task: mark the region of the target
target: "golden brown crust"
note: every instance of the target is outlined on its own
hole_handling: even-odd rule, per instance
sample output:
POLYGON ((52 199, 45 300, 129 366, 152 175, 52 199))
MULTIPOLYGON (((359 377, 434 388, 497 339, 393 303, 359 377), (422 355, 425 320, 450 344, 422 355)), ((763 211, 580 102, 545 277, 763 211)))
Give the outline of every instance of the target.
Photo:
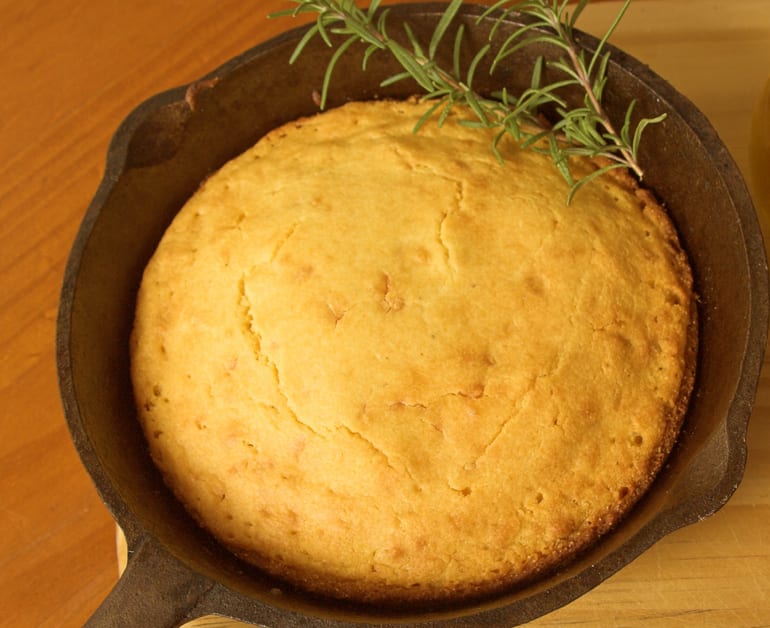
MULTIPOLYGON (((142 279, 132 343, 132 371, 139 414, 154 458, 170 486, 205 527, 241 556, 291 583, 334 597, 381 603, 449 599, 486 594, 528 580, 569 560, 617 523, 648 488, 675 442, 692 388, 697 330, 691 273, 664 209, 628 176, 617 172, 590 182, 567 207, 567 187, 545 157, 504 144, 504 165, 490 151, 491 137, 450 120, 440 129, 428 124, 417 135, 411 131, 424 106, 414 102, 357 103, 279 128, 208 180, 171 225, 142 279)), ((594 164, 578 162, 575 167, 589 173, 594 164)))

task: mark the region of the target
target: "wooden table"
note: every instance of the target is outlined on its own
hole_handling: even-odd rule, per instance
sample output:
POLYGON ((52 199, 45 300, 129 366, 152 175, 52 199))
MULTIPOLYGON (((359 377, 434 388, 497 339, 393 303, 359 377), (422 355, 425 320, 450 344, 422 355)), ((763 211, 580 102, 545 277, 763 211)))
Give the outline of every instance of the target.
MULTIPOLYGON (((138 103, 154 93, 193 80, 243 50, 288 27, 287 21, 266 21, 266 14, 284 5, 280 0, 150 0, 82 2, 77 0, 0 0, 3 27, 0 42, 0 240, 0 561, 0 624, 11 626, 81 626, 118 578, 114 524, 97 496, 71 444, 59 402, 54 355, 54 338, 58 293, 66 257, 81 218, 100 179, 108 142, 119 121, 138 103)), ((621 572, 569 606, 538 620, 533 625, 638 626, 770 626, 770 370, 764 369, 749 435, 749 460, 744 481, 732 500, 715 516, 670 535, 621 572)), ((770 3, 766 0, 635 0, 613 41, 646 63, 692 99, 713 122, 744 172, 748 172, 749 114, 770 71, 770 3)), ((590 6, 580 25, 590 32, 602 32, 620 3, 603 0, 590 6)))

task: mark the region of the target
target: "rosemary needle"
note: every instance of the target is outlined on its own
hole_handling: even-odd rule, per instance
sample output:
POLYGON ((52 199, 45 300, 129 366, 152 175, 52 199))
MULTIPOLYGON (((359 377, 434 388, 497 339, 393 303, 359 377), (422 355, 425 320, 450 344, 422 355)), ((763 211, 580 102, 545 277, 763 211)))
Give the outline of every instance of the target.
POLYGON ((621 129, 615 128, 602 104, 610 54, 606 45, 632 1, 626 0, 594 51, 587 51, 575 40, 575 23, 590 0, 579 0, 569 13, 567 0, 498 0, 477 19, 493 19, 488 42, 473 53, 468 67, 461 67, 464 30, 461 24, 454 29, 452 67, 442 67, 437 60, 437 53, 443 41, 449 36, 464 0, 450 0, 427 42, 419 41, 407 22, 401 25, 407 42, 402 45, 388 33, 388 9, 380 6, 380 0, 372 0, 367 8, 361 8, 352 0, 289 0, 295 7, 276 13, 271 17, 315 13, 317 18, 295 48, 290 62, 295 62, 312 39, 318 37, 335 50, 326 69, 321 94, 321 107, 325 107, 336 63, 352 46, 364 46, 363 71, 373 54, 388 53, 398 62, 402 70, 382 81, 383 87, 408 79, 414 80, 424 92, 424 98, 436 101, 416 124, 417 129, 436 114, 440 125, 457 104, 473 110, 476 119, 467 123, 497 131, 492 149, 501 158, 497 147, 501 139, 510 135, 525 148, 548 154, 570 187, 568 203, 582 185, 609 170, 625 167, 641 179, 643 175, 637 156, 642 134, 649 125, 663 121, 666 114, 633 122, 635 101, 628 104, 621 129), (504 85, 491 94, 482 94, 474 89, 474 78, 483 61, 493 73, 508 57, 533 44, 552 46, 558 53, 555 59, 538 58, 533 65, 530 86, 518 95, 511 94, 504 85), (570 164, 570 157, 582 155, 601 159, 604 165, 588 175, 575 179, 570 164), (527 16, 526 23, 518 26, 503 39, 499 28, 512 14, 527 16), (562 95, 565 88, 579 89, 583 96, 582 105, 569 107, 562 95), (556 111, 558 117, 554 123, 545 122, 541 112, 546 107, 556 111), (545 85, 542 80, 545 68, 559 78, 545 85))

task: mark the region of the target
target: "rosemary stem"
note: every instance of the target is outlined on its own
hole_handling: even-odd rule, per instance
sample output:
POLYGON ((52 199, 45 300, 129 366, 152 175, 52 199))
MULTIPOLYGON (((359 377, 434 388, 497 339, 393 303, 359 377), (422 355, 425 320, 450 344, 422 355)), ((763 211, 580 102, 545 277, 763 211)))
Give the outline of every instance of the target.
POLYGON ((609 54, 601 51, 632 0, 627 0, 587 64, 584 51, 575 38, 572 30, 578 15, 588 0, 581 0, 572 19, 564 19, 567 0, 495 0, 481 18, 493 18, 494 24, 487 43, 474 53, 467 67, 463 67, 464 24, 456 28, 451 67, 442 67, 436 52, 464 0, 449 0, 446 10, 436 26, 428 47, 418 40, 407 23, 403 22, 407 43, 402 43, 388 34, 386 22, 388 9, 380 9, 380 0, 372 0, 368 10, 361 10, 353 0, 286 0, 298 6, 294 11, 283 11, 276 15, 293 15, 310 11, 317 13, 317 22, 300 41, 292 56, 292 63, 313 37, 321 37, 327 45, 334 46, 332 35, 342 36, 337 50, 331 57, 324 80, 320 103, 323 108, 335 64, 348 49, 357 44, 365 46, 363 70, 370 56, 378 51, 386 51, 399 62, 401 70, 384 79, 381 84, 386 87, 411 76, 425 92, 425 98, 437 101, 418 122, 416 130, 435 112, 441 125, 456 104, 472 110, 476 119, 468 124, 497 130, 492 149, 502 159, 497 143, 508 134, 524 148, 549 153, 555 165, 570 186, 569 201, 583 184, 611 169, 627 168, 641 179, 644 174, 635 156, 642 132, 651 124, 661 122, 665 115, 638 121, 634 130, 632 123, 634 101, 628 106, 622 130, 618 135, 601 101, 609 54), (524 47, 541 44, 549 45, 562 52, 556 60, 546 62, 539 56, 533 67, 530 87, 517 95, 509 93, 504 85, 490 97, 477 90, 473 81, 478 69, 488 62, 492 72, 506 59, 524 47), (574 179, 569 158, 579 155, 601 158, 604 162, 593 174, 574 179), (517 11, 534 19, 517 27, 496 46, 493 42, 498 26, 517 11), (584 91, 584 106, 570 110, 561 95, 566 87, 584 91), (540 84, 545 64, 564 74, 551 84, 540 84), (552 124, 541 117, 542 112, 554 106, 562 117, 552 124))
MULTIPOLYGON (((547 19, 551 26, 566 42, 566 50, 573 68, 599 121, 604 128, 612 137, 612 142, 618 149, 623 157, 616 160, 623 163, 628 167, 641 179, 643 173, 641 168, 629 148, 623 145, 616 140, 618 136, 615 129, 604 108, 592 88, 590 78, 585 70, 584 64, 580 63, 575 41, 572 37, 565 36, 562 25, 555 13, 547 13, 547 19)), ((547 8, 547 0, 541 0, 543 6, 547 8)))
MULTIPOLYGON (((613 138, 617 136, 614 126, 607 115, 603 107, 597 98, 590 84, 590 78, 584 73, 582 65, 577 62, 577 55, 574 47, 570 45, 567 52, 576 69, 581 82, 584 86, 587 95, 602 125, 605 129, 613 138)), ((617 146, 627 166, 631 168, 637 176, 642 177, 642 170, 630 150, 613 139, 613 143, 617 146)))

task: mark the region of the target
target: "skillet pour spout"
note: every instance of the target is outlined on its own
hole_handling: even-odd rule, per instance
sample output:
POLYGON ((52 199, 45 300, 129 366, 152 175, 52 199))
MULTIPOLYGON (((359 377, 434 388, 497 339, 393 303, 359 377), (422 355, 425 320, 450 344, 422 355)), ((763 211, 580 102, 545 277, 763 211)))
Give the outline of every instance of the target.
MULTIPOLYGON (((599 584, 668 533, 711 515, 729 499, 743 476, 746 453, 746 433, 767 339, 768 315, 768 274, 763 242, 749 194, 733 159, 703 114, 645 65, 611 46, 605 105, 620 124, 628 102, 637 99, 636 113, 647 118, 666 112, 666 123, 649 127, 638 158, 645 170, 645 182, 666 205, 690 259, 699 297, 700 339, 695 388, 679 443, 651 490, 620 525, 572 563, 532 584, 489 598, 427 608, 379 609, 318 598, 292 589, 238 560, 202 531, 169 492, 152 463, 136 417, 129 371, 128 341, 141 273, 173 216, 206 177, 278 125, 318 111, 311 94, 320 87, 332 50, 313 40, 299 63, 289 65, 289 57, 306 30, 300 27, 255 47, 193 84, 157 95, 136 108, 119 127, 109 149, 105 174, 79 229, 65 272, 57 328, 57 360, 63 406, 74 443, 102 498, 126 536, 129 552, 128 569, 89 624, 96 626, 175 626, 201 615, 217 614, 264 626, 359 626, 364 625, 493 626, 522 624, 564 605, 599 584)), ((391 60, 375 55, 361 73, 361 58, 352 53, 337 65, 329 107, 351 100, 411 96, 417 88, 405 82, 381 88, 380 80, 398 71, 391 60)), ((427 41, 443 12, 444 4, 408 4, 391 7, 391 21, 408 20, 417 37, 427 41)), ((477 19, 485 8, 466 3, 456 19, 465 22, 470 52, 486 41, 492 21, 477 19)), ((512 80, 511 91, 527 88, 536 51, 526 50, 508 58, 500 71, 512 80)), ((523 22, 512 15, 502 24, 499 36, 504 38, 523 22)), ((480 91, 493 89, 487 71, 477 71, 480 91)), ((593 37, 578 32, 579 42, 590 50, 599 44, 593 37)), ((553 54, 545 47, 536 54, 553 54)))

